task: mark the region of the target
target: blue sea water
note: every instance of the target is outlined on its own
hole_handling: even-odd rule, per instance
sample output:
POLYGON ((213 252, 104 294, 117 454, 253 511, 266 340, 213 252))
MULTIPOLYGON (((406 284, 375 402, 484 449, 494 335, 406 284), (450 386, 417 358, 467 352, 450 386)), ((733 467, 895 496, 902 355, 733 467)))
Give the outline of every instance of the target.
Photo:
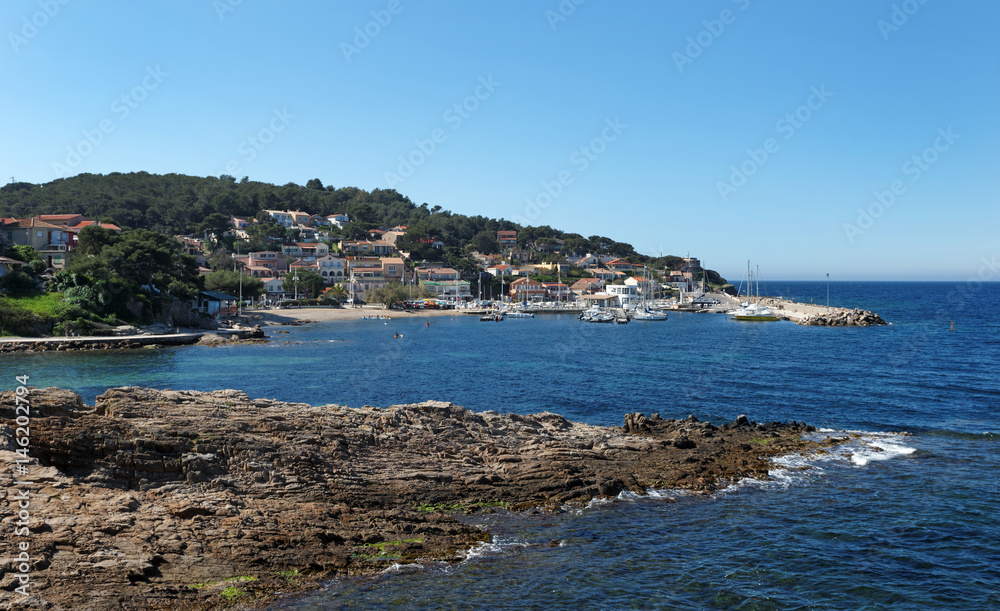
MULTIPOLYGON (((471 551, 462 564, 391 567, 376 579, 334 581, 324 591, 280 601, 274 609, 386 608, 445 609, 1000 609, 1000 317, 1000 283, 959 283, 831 282, 830 304, 874 310, 894 324, 875 328, 802 327, 789 323, 739 323, 718 315, 671 313, 669 321, 595 326, 564 315, 486 324, 468 316, 422 318, 344 322, 278 328, 270 344, 212 348, 192 347, 107 353, 6 354, 0 364, 5 378, 28 373, 36 385, 75 388, 88 402, 110 386, 132 385, 180 389, 240 388, 250 395, 316 404, 381 405, 430 399, 448 400, 473 409, 529 413, 548 410, 589 423, 618 426, 627 411, 723 422, 744 414, 757 421, 799 420, 829 431, 865 431, 866 444, 852 443, 823 458, 790 456, 776 462, 770 482, 749 482, 709 498, 667 493, 625 498, 558 515, 495 514, 475 517, 495 534, 493 543, 471 551)), ((827 282, 762 282, 761 293, 826 304, 827 282)))

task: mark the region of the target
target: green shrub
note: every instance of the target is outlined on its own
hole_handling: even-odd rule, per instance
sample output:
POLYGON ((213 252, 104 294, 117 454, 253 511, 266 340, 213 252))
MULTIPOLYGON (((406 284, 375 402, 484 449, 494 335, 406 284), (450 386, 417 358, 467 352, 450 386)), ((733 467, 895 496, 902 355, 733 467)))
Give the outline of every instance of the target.
POLYGON ((35 335, 37 334, 34 328, 36 323, 36 317, 31 311, 23 307, 11 299, 0 297, 0 334, 7 336, 16 336, 35 335))

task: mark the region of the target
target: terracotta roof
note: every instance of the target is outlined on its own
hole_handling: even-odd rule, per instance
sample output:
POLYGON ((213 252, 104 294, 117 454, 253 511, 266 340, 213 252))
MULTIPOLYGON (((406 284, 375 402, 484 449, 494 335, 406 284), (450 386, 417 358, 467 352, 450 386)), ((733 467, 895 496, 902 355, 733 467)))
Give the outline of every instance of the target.
POLYGON ((14 219, 16 222, 12 225, 19 228, 49 228, 63 230, 67 227, 42 221, 36 218, 29 218, 27 219, 14 219))

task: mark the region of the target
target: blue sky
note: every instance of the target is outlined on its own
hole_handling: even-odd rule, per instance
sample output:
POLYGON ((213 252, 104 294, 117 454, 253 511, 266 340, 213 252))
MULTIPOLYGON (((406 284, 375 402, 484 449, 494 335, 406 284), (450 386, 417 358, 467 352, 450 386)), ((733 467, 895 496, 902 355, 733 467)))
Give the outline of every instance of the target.
POLYGON ((1000 181, 1000 40, 994 35, 1000 4, 955 0, 846 0, 835 2, 736 0, 610 3, 591 0, 478 2, 189 0, 150 3, 68 0, 7 0, 0 11, 0 122, 0 177, 38 183, 83 172, 139 171, 234 176, 282 184, 320 178, 326 185, 396 189, 418 203, 630 242, 644 254, 692 254, 737 281, 750 258, 766 279, 968 279, 1000 255, 998 189, 1000 181))

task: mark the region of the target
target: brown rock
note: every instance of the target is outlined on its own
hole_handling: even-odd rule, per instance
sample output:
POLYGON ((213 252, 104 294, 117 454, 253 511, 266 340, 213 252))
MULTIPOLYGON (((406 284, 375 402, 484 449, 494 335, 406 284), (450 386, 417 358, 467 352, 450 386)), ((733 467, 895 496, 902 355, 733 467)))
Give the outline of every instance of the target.
MULTIPOLYGON (((127 387, 107 390, 90 409, 75 394, 57 389, 33 390, 32 451, 32 516, 38 526, 30 536, 37 560, 32 578, 39 609, 149 609, 222 608, 229 604, 220 591, 231 586, 245 592, 244 603, 264 604, 275 592, 310 586, 333 575, 376 574, 390 563, 430 559, 458 562, 457 552, 489 538, 489 533, 456 520, 451 513, 498 507, 517 509, 587 504, 594 496, 614 497, 626 490, 641 494, 651 487, 711 491, 741 477, 767 475, 767 456, 802 449, 802 425, 767 424, 768 444, 750 443, 757 432, 745 417, 719 427, 690 418, 679 421, 628 413, 623 428, 590 426, 547 413, 523 416, 473 412, 441 402, 353 409, 332 405, 318 407, 248 397, 240 391, 190 392, 127 387), (280 574, 297 570, 295 584, 280 574), (226 580, 252 576, 257 580, 226 580)), ((0 491, 14 487, 10 470, 0 471, 0 491)), ((0 506, 0 519, 10 521, 10 504, 0 506)), ((9 572, 0 584, 9 589, 9 572)))

